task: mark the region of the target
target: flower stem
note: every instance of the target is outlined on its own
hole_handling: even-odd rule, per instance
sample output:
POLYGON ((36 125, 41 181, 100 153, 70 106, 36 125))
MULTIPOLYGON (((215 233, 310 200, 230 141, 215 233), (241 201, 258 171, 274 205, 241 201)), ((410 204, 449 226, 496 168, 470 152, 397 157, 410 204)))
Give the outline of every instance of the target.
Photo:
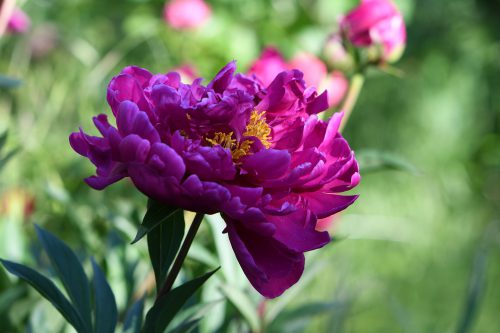
POLYGON ((364 75, 361 73, 356 73, 352 77, 346 99, 345 100, 340 110, 344 112, 344 116, 338 132, 340 132, 343 130, 347 123, 358 98, 364 83, 364 75))
POLYGON ((190 247, 193 241, 201 223, 204 217, 204 213, 197 213, 194 218, 189 230, 171 269, 167 276, 164 284, 161 289, 158 293, 156 300, 156 302, 163 296, 167 294, 171 290, 174 283, 180 271, 184 261, 188 253, 190 247))

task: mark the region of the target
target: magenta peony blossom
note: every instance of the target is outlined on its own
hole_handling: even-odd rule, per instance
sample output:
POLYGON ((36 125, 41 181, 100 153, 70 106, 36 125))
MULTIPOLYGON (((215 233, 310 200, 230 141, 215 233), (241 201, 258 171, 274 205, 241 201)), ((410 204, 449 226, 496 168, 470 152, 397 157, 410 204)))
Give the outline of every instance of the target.
POLYGON ((7 29, 9 32, 14 33, 24 33, 28 31, 31 25, 31 22, 29 18, 23 11, 18 8, 15 8, 8 22, 7 29))
POLYGON ((269 47, 263 50, 261 55, 251 66, 248 72, 249 75, 255 75, 259 81, 265 85, 270 84, 279 73, 286 70, 299 69, 303 74, 303 78, 308 86, 327 90, 328 98, 328 103, 330 107, 337 106, 343 99, 347 91, 348 85, 348 81, 342 73, 338 71, 328 74, 326 66, 321 60, 314 55, 309 53, 300 53, 288 62, 284 60, 280 52, 275 48, 269 47))
POLYGON ((362 47, 368 47, 373 45, 382 47, 381 59, 387 61, 395 61, 400 57, 404 49, 406 41, 406 30, 403 18, 401 14, 393 3, 389 0, 362 0, 360 5, 345 16, 340 23, 341 29, 355 46, 362 47))
POLYGON ((211 17, 211 8, 202 0, 172 0, 165 4, 164 11, 164 19, 169 25, 175 29, 191 29, 200 27, 211 17))
POLYGON ((337 113, 327 122, 320 120, 317 115, 328 107, 325 93, 318 95, 313 88, 306 88, 302 72, 295 70, 280 72, 266 88, 250 77, 235 73, 235 63, 231 62, 223 68, 207 86, 202 85, 199 78, 191 84, 183 84, 178 73, 154 74, 137 67, 127 67, 109 83, 107 98, 116 121, 116 128, 109 123, 106 115, 101 114, 93 119, 101 136, 91 136, 81 131, 71 134, 70 143, 75 151, 88 158, 97 167, 96 175, 85 179, 90 186, 99 190, 125 177, 129 177, 138 189, 151 198, 165 204, 200 213, 211 214, 220 212, 227 224, 226 230, 241 267, 253 286, 263 295, 270 298, 277 297, 299 280, 304 268, 304 252, 320 248, 330 241, 328 233, 315 230, 318 219, 333 215, 351 205, 357 199, 355 195, 343 196, 338 194, 356 186, 360 179, 358 165, 348 143, 337 131, 343 114, 337 113))

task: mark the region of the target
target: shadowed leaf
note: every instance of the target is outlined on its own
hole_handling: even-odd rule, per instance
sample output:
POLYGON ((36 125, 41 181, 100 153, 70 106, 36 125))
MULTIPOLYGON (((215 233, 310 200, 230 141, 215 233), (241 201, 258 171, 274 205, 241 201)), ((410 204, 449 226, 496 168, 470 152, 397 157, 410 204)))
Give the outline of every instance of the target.
POLYGON ((149 311, 146 317, 146 321, 144 327, 144 332, 153 333, 163 333, 166 328, 188 299, 200 288, 203 283, 220 268, 207 273, 202 276, 187 282, 174 289, 164 296, 159 299, 156 303, 149 311))
POLYGON ((92 331, 88 328, 79 314, 57 287, 47 278, 34 270, 26 266, 5 260, 0 259, 1 262, 6 269, 11 273, 17 276, 27 282, 32 286, 46 299, 51 302, 54 306, 61 314, 78 332, 89 333, 92 331))
POLYGON ((90 293, 89 283, 82 266, 75 254, 69 247, 56 237, 50 233, 35 225, 36 231, 39 239, 43 247, 47 253, 57 275, 61 281, 76 309, 84 321, 86 327, 90 330, 92 326, 91 316, 90 293))

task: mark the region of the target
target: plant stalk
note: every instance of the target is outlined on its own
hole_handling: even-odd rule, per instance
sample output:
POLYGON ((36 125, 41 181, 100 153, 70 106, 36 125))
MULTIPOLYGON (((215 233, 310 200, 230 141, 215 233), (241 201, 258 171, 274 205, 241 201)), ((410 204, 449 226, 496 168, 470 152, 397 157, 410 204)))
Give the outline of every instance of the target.
POLYGON ((342 132, 347 123, 355 105, 357 101, 362 88, 364 83, 364 75, 361 73, 356 73, 352 77, 347 95, 343 104, 340 110, 344 112, 344 116, 340 125, 339 132, 342 132))
POLYGON ((179 273, 187 255, 190 247, 194 239, 204 217, 204 213, 197 213, 195 216, 181 247, 172 267, 165 280, 164 284, 158 293, 156 300, 156 303, 163 296, 167 294, 171 290, 174 283, 179 273))

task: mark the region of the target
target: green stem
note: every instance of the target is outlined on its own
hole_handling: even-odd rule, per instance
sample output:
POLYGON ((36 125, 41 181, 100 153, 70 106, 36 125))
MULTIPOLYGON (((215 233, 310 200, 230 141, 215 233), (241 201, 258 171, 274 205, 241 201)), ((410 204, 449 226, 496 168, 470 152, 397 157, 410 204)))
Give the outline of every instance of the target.
POLYGON ((356 73, 352 77, 347 95, 342 106, 340 110, 344 112, 344 116, 338 132, 340 132, 343 130, 347 123, 355 105, 357 101, 362 88, 364 83, 364 75, 360 73, 356 73))
POLYGON ((179 273, 193 241, 204 217, 204 213, 197 213, 191 225, 178 254, 170 271, 166 278, 165 282, 161 289, 158 293, 156 300, 156 302, 163 296, 167 294, 171 290, 174 283, 179 273))

